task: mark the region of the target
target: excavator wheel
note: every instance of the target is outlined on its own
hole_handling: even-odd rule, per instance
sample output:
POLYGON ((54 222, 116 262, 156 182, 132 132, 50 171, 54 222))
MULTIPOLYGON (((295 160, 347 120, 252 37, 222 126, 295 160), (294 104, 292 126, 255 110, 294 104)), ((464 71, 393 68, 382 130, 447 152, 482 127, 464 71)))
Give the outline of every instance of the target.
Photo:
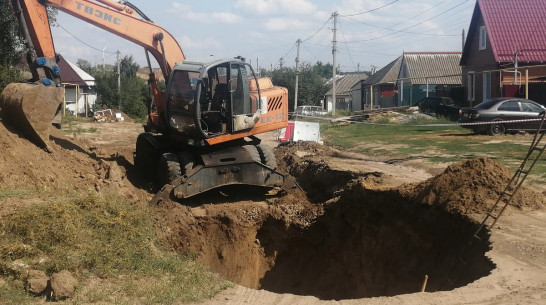
POLYGON ((248 144, 250 145, 246 145, 242 146, 249 154, 252 160, 255 161, 262 163, 261 159, 260 154, 257 147, 254 145, 248 144))
POLYGON ((176 179, 181 177, 182 173, 181 172, 181 166, 178 158, 175 153, 165 153, 160 156, 158 169, 159 171, 158 176, 159 174, 159 186, 163 186, 163 185, 172 183, 176 179))
POLYGON ((2 118, 41 148, 51 151, 49 140, 50 130, 52 123, 60 126, 60 121, 54 122, 54 120, 60 118, 60 113, 65 92, 63 87, 46 86, 42 84, 26 83, 12 83, 7 85, 0 95, 0 108, 2 108, 2 118))
POLYGON ((278 169, 277 168, 277 165, 276 158, 274 154, 272 149, 268 146, 263 144, 259 144, 258 146, 257 144, 257 149, 260 155, 261 163, 274 170, 278 169))
POLYGON ((181 173, 182 175, 186 175, 190 174, 192 169, 195 167, 196 163, 196 159, 193 153, 192 153, 188 151, 182 151, 177 154, 179 162, 180 162, 181 173))
POLYGON ((137 169, 142 173, 147 180, 155 181, 157 176, 156 167, 158 163, 159 157, 159 151, 153 143, 157 142, 152 134, 146 132, 141 134, 137 137, 136 146, 136 150, 134 160, 134 164, 137 169))

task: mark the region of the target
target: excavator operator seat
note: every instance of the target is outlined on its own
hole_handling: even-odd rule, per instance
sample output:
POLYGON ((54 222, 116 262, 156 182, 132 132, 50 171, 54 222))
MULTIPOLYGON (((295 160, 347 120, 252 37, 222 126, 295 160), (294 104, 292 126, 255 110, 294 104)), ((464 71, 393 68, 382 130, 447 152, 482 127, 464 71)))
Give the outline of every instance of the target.
POLYGON ((216 85, 212 102, 211 109, 213 111, 220 111, 223 105, 225 110, 225 108, 227 101, 229 97, 229 92, 227 84, 220 83, 216 85))

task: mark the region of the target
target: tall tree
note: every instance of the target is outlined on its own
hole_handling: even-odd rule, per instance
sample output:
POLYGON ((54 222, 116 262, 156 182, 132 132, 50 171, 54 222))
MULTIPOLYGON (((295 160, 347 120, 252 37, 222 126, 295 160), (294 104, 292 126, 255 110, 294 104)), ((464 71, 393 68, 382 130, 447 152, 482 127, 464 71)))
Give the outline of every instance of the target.
MULTIPOLYGON (((328 87, 325 82, 327 78, 322 75, 325 66, 320 62, 312 66, 310 63, 302 63, 299 70, 298 105, 321 105, 321 101, 328 90, 328 87)), ((275 85, 284 87, 288 89, 289 107, 289 111, 294 111, 295 83, 295 70, 292 68, 283 68, 268 72, 262 71, 262 75, 270 76, 275 85)))
POLYGON ((131 77, 136 77, 136 74, 140 67, 134 60, 132 55, 126 55, 121 59, 120 64, 120 73, 122 76, 130 78, 131 77))

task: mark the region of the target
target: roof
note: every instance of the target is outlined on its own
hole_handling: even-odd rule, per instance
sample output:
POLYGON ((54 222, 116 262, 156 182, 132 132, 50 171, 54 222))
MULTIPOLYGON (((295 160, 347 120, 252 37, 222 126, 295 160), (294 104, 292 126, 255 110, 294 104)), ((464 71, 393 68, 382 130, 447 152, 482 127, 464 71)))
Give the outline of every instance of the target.
MULTIPOLYGON (((357 83, 367 78, 367 74, 348 74, 342 77, 343 78, 336 79, 336 95, 348 95, 352 94, 351 92, 351 88, 357 83)), ((328 95, 332 95, 332 89, 331 89, 325 94, 328 95)))
POLYGON ((64 83, 81 86, 95 86, 95 78, 90 75, 73 63, 67 60, 59 54, 59 60, 57 63, 61 72, 61 82, 64 83))
POLYGON ((402 55, 396 59, 367 78, 363 83, 365 86, 368 85, 382 84, 395 82, 398 77, 399 72, 402 61, 402 55))
POLYGON ((460 64, 461 52, 405 52, 403 55, 402 66, 400 70, 399 78, 411 78, 410 83, 415 84, 426 84, 428 79, 428 84, 461 85, 462 81, 461 76, 462 70, 460 64))
MULTIPOLYGON (((513 62, 514 58, 514 53, 518 51, 518 61, 530 63, 542 63, 546 61, 546 23, 543 18, 546 14, 546 1, 542 0, 478 0, 475 7, 469 30, 469 35, 467 42, 472 41, 470 35, 476 35, 477 31, 476 27, 481 15, 483 18, 489 40, 496 62, 513 62)), ((467 44, 465 44, 465 54, 467 51, 467 44)))

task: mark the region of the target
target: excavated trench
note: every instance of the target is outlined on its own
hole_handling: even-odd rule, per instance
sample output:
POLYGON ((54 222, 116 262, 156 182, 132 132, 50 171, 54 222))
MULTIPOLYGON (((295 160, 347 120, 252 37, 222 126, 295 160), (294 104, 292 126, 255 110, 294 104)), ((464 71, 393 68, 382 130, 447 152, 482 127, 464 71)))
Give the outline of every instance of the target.
POLYGON ((327 165, 304 161, 291 171, 305 192, 301 194, 288 194, 280 198, 267 202, 242 202, 223 204, 204 204, 196 208, 173 204, 162 209, 168 227, 162 229, 168 242, 181 253, 198 253, 204 262, 215 271, 238 284, 255 289, 263 289, 273 292, 315 296, 324 300, 390 296, 420 291, 425 275, 429 277, 426 291, 448 290, 466 285, 490 273, 494 266, 485 254, 490 248, 488 237, 473 250, 473 255, 465 258, 465 264, 459 263, 459 255, 478 226, 466 217, 445 210, 438 206, 416 202, 395 190, 369 190, 354 178, 366 178, 331 170, 327 165), (335 185, 343 186, 335 200, 324 202, 336 193, 332 188, 320 187, 324 182, 324 177, 335 177, 335 185))

